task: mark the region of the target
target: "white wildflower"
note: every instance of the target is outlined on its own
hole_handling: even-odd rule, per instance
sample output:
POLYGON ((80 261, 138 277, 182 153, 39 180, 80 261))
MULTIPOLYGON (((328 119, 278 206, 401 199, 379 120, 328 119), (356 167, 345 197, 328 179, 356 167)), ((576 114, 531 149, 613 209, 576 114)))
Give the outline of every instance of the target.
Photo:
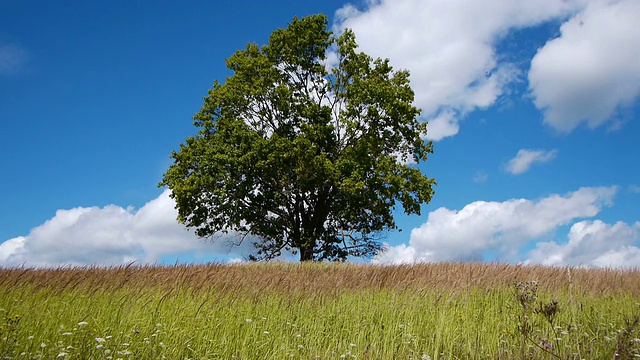
POLYGON ((57 357, 58 358, 63 358, 67 356, 67 353, 63 352, 62 352, 58 354, 57 357))
POLYGON ((77 324, 79 326, 84 326, 89 324, 85 321, 82 321, 77 324))

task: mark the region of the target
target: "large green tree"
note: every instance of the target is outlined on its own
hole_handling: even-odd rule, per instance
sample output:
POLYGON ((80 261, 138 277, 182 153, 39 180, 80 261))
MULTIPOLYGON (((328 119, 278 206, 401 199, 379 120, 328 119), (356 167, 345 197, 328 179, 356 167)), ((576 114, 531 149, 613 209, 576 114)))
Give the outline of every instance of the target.
POLYGON ((381 234, 396 227, 393 214, 396 204, 401 204, 406 214, 420 214, 420 206, 431 201, 435 181, 422 173, 415 165, 427 160, 433 144, 424 140, 427 124, 418 120, 419 110, 413 105, 414 97, 407 71, 394 71, 388 60, 376 59, 358 51, 354 33, 348 30, 337 36, 327 29, 328 21, 324 14, 293 19, 287 28, 273 31, 266 46, 250 44, 230 57, 226 63, 232 74, 222 84, 216 81, 205 98, 203 107, 194 117, 197 135, 189 138, 171 156, 174 161, 159 184, 170 188, 178 210, 178 219, 201 237, 232 231, 242 240, 247 236, 257 240, 251 259, 271 259, 286 251, 299 252, 301 260, 342 260, 349 256, 372 256, 382 250, 381 234))

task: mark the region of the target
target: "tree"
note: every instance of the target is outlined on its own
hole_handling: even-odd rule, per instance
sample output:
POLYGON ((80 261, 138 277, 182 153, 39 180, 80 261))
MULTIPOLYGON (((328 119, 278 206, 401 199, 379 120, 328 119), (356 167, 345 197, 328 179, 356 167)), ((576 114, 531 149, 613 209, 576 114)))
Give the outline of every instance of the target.
POLYGON ((409 72, 394 71, 387 60, 375 59, 357 50, 354 33, 347 29, 340 37, 327 30, 328 20, 323 14, 293 19, 287 28, 273 31, 266 46, 250 44, 227 59, 226 65, 234 73, 223 83, 215 81, 204 100, 204 105, 194 118, 198 134, 188 138, 171 157, 174 161, 159 184, 170 188, 178 210, 178 220, 195 231, 199 237, 208 237, 230 231, 240 234, 240 242, 248 235, 258 239, 252 260, 275 258, 285 251, 299 252, 301 260, 343 260, 348 256, 372 256, 384 248, 380 238, 385 231, 397 229, 392 212, 400 202, 406 214, 420 214, 420 205, 430 202, 436 182, 425 175, 414 165, 427 160, 427 155, 432 152, 432 143, 424 140, 427 124, 418 120, 419 110, 413 106, 414 94, 409 85, 409 72))

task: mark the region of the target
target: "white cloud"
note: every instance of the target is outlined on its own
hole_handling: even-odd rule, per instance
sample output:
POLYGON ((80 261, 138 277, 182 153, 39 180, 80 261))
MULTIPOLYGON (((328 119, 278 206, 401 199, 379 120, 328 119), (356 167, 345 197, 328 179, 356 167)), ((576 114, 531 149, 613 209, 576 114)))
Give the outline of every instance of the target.
POLYGON ((474 183, 483 183, 487 181, 489 177, 489 175, 484 171, 479 171, 475 173, 474 172, 473 178, 474 179, 472 179, 474 183))
POLYGON ((1 244, 0 245, 0 264, 3 264, 14 254, 20 251, 24 246, 26 239, 25 237, 18 237, 16 238, 10 239, 1 244))
POLYGON ((569 132, 583 122, 594 128, 608 121, 612 121, 615 129, 615 117, 617 109, 631 104, 640 94, 640 32, 637 27, 640 22, 640 2, 636 0, 623 0, 621 1, 591 1, 587 8, 562 25, 560 37, 548 42, 533 58, 529 75, 530 89, 537 107, 544 111, 544 122, 561 132, 569 132))
POLYGON ((575 219, 596 216, 604 205, 611 205, 618 187, 607 187, 591 188, 585 187, 564 196, 552 195, 537 201, 522 199, 515 199, 502 202, 493 202, 477 201, 469 204, 460 210, 451 210, 443 207, 429 213, 427 221, 419 227, 411 231, 409 246, 403 244, 397 247, 391 247, 389 251, 377 257, 373 262, 382 263, 435 261, 466 260, 482 260, 486 252, 495 252, 500 260, 512 260, 517 257, 521 247, 536 239, 548 234, 558 227, 570 223, 575 219))
POLYGON ((403 244, 396 246, 390 246, 385 243, 386 248, 384 252, 375 256, 372 260, 372 264, 410 264, 416 262, 416 251, 414 247, 403 244))
POLYGON ((512 174, 516 175, 521 174, 529 170, 531 166, 535 163, 543 163, 548 162, 554 159, 557 155, 557 150, 544 151, 542 150, 534 150, 522 149, 518 151, 515 157, 509 160, 506 166, 506 170, 512 174))
POLYGON ((433 118, 429 120, 427 127, 427 133, 426 138, 429 140, 438 141, 446 137, 450 137, 457 134, 459 131, 459 124, 458 120, 454 111, 444 111, 433 118))
POLYGON ((247 254, 251 249, 250 244, 245 244, 241 247, 229 249, 230 236, 218 238, 213 243, 200 240, 176 221, 177 212, 174 208, 175 203, 169 196, 170 190, 166 190, 157 198, 149 202, 137 211, 112 205, 101 208, 96 207, 86 208, 81 207, 68 210, 58 210, 53 218, 32 230, 29 235, 8 240, 0 244, 0 266, 24 265, 31 266, 84 265, 92 264, 103 265, 125 264, 135 260, 144 263, 154 263, 164 256, 186 254, 198 254, 202 256, 235 256, 247 254))
POLYGON ((609 267, 640 267, 640 249, 638 245, 640 238, 640 221, 632 225, 621 222, 611 225, 598 220, 594 221, 581 221, 572 226, 568 235, 568 242, 564 244, 559 244, 555 242, 546 242, 538 243, 535 249, 530 252, 528 262, 549 265, 563 265, 609 267))
POLYGON ((495 45, 511 29, 538 25, 549 20, 570 15, 583 7, 584 1, 574 0, 449 0, 383 0, 369 1, 366 9, 359 10, 349 4, 336 12, 335 29, 352 28, 356 34, 357 41, 363 51, 375 57, 389 58, 395 68, 408 69, 411 74, 412 87, 416 95, 416 105, 423 109, 423 114, 430 123, 429 135, 434 141, 458 133, 457 118, 473 110, 491 106, 506 89, 507 85, 520 76, 519 70, 511 64, 499 61, 495 45))
POLYGON ((27 55, 26 51, 16 46, 12 45, 0 45, 0 75, 11 75, 21 70, 23 66, 27 60, 27 55))

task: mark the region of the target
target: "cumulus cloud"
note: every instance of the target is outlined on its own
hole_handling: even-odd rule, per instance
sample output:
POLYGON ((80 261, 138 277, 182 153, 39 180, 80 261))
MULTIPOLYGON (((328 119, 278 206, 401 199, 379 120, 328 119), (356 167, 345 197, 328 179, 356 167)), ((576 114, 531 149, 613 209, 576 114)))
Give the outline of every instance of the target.
POLYGON ((111 205, 102 208, 96 207, 87 208, 81 207, 68 210, 58 210, 53 218, 32 230, 28 235, 8 240, 0 244, 0 266, 12 266, 24 264, 28 266, 86 265, 113 265, 124 264, 134 261, 145 263, 153 263, 160 260, 164 256, 186 254, 193 254, 212 257, 241 256, 249 253, 252 248, 250 243, 246 243, 239 247, 230 248, 230 242, 236 239, 232 236, 222 237, 212 242, 203 241, 187 230, 176 221, 177 212, 174 207, 176 203, 169 197, 170 191, 166 190, 157 198, 149 202, 138 210, 111 205))
POLYGON ((426 138, 429 140, 438 141, 446 137, 450 137, 457 134, 459 131, 459 122, 455 112, 449 110, 441 113, 429 120, 426 138))
POLYGON ((595 221, 582 221, 573 225, 569 231, 567 243, 547 242, 538 243, 535 249, 530 252, 528 262, 550 265, 567 265, 601 267, 640 267, 640 249, 638 245, 640 238, 640 222, 630 225, 621 221, 611 225, 597 220, 595 221))
POLYGON ((620 108, 631 104, 640 94, 640 32, 637 27, 640 22, 640 3, 636 0, 624 0, 620 1, 591 1, 586 8, 561 26, 561 36, 550 41, 534 56, 528 76, 532 95, 536 106, 544 112, 544 122, 562 132, 569 132, 585 121, 589 127, 594 128, 608 121, 613 121, 613 127, 618 126, 615 122, 616 111, 620 108))
POLYGON ((442 207, 429 213, 427 221, 418 228, 414 228, 411 232, 409 245, 390 247, 388 251, 373 260, 377 263, 420 262, 440 261, 483 260, 485 253, 490 252, 497 254, 500 260, 514 261, 522 247, 534 240, 548 234, 560 226, 567 225, 577 218, 593 217, 599 213, 603 206, 610 206, 618 187, 585 187, 565 195, 551 195, 540 200, 514 199, 502 202, 477 201, 469 204, 460 210, 452 210, 442 207))
POLYGON ((509 30, 538 25, 550 20, 568 16, 582 9, 585 1, 573 0, 541 0, 537 1, 519 0, 454 0, 450 1, 430 0, 381 0, 367 2, 366 8, 361 10, 349 4, 336 12, 335 29, 352 28, 356 34, 358 43, 363 51, 375 57, 389 58, 394 67, 410 70, 412 85, 416 95, 416 105, 423 109, 423 114, 429 122, 429 137, 434 140, 455 135, 459 130, 458 119, 474 109, 490 107, 505 91, 509 84, 522 76, 521 71, 514 65, 501 60, 495 46, 509 30))
POLYGON ((0 75, 10 75, 14 74, 22 69, 27 60, 27 55, 26 51, 16 46, 12 45, 4 45, 0 44, 0 75))
POLYGON ((512 174, 517 175, 521 174, 529 170, 531 166, 535 163, 543 163, 548 162, 554 159, 557 155, 557 150, 544 151, 542 150, 534 150, 522 149, 518 151, 515 157, 509 160, 506 166, 506 171, 512 174))

